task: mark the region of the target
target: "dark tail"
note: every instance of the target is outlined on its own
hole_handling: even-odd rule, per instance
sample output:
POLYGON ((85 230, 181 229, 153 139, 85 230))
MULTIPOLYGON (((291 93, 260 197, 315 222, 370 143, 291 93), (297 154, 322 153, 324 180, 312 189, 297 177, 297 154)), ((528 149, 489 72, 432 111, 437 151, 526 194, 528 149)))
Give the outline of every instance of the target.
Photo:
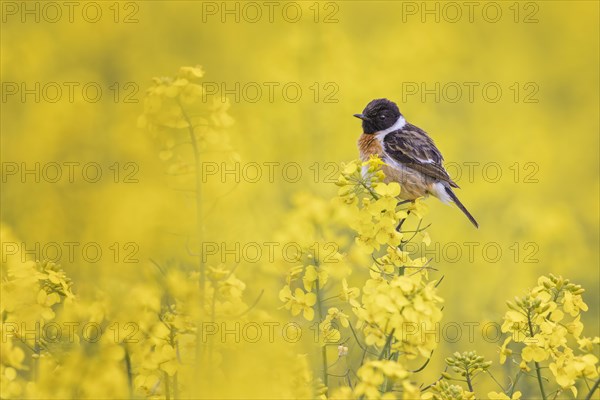
POLYGON ((480 228, 478 223, 475 219, 460 201, 450 187, 446 186, 445 185, 445 190, 452 200, 457 206, 467 217, 476 228, 480 228))

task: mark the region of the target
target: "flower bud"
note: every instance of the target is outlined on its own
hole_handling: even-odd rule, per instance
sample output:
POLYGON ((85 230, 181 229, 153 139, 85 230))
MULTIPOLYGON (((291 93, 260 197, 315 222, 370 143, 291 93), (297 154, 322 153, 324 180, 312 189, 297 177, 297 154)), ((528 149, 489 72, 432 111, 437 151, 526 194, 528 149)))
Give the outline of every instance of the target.
POLYGON ((552 286, 550 282, 545 281, 544 280, 543 285, 546 289, 550 289, 552 286))
POLYGON ((342 187, 342 186, 346 186, 349 182, 344 176, 340 176, 336 182, 335 181, 335 185, 342 187))

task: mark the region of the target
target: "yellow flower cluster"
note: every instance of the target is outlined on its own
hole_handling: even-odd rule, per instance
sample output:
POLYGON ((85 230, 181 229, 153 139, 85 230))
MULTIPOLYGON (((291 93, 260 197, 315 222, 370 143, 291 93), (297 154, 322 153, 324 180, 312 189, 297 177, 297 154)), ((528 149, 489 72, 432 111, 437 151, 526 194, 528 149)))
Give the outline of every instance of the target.
POLYGON ((59 265, 48 261, 40 262, 29 261, 24 263, 9 264, 7 275, 8 279, 2 283, 3 298, 1 311, 9 316, 6 321, 34 323, 44 323, 54 319, 56 306, 65 300, 71 300, 75 297, 71 291, 71 282, 59 265))
POLYGON ((189 159, 188 153, 182 148, 181 144, 191 144, 195 157, 203 150, 220 151, 230 154, 231 159, 237 159, 237 155, 232 151, 228 137, 223 130, 233 124, 233 118, 227 113, 230 106, 229 101, 219 101, 213 98, 208 105, 204 98, 203 86, 199 83, 205 74, 201 66, 181 67, 175 77, 153 77, 153 85, 148 89, 144 98, 144 112, 138 119, 138 127, 150 132, 160 148, 158 157, 163 161, 169 163, 168 173, 177 176, 193 176, 194 171, 198 169, 196 163, 189 159))
MULTIPOLYGON (((313 321, 315 317, 315 306, 323 299, 325 285, 339 287, 338 294, 335 298, 347 303, 353 303, 359 294, 358 288, 349 287, 346 277, 352 272, 347 268, 346 261, 347 254, 341 252, 341 248, 345 247, 343 238, 339 234, 339 225, 344 219, 339 210, 334 205, 316 197, 303 194, 294 199, 298 206, 285 222, 286 229, 276 235, 279 243, 293 243, 299 246, 300 253, 297 257, 299 264, 289 268, 289 263, 283 263, 287 268, 285 275, 285 284, 279 293, 279 299, 284 303, 283 308, 290 310, 293 316, 301 314, 307 321, 313 321)), ((339 332, 329 330, 332 326, 331 316, 328 324, 322 324, 322 339, 339 337, 339 332)), ((328 315, 338 315, 331 309, 328 315)), ((320 318, 325 316, 325 310, 321 311, 320 318)))
POLYGON ((202 115, 188 114, 185 107, 193 104, 200 100, 203 94, 203 88, 198 82, 205 75, 201 66, 181 67, 176 77, 159 77, 153 78, 153 84, 147 91, 144 101, 144 113, 138 120, 139 127, 152 129, 169 128, 188 128, 192 126, 205 126, 212 125, 218 128, 230 126, 233 121, 230 116, 225 113, 227 105, 219 107, 220 102, 215 102, 202 115))
MULTIPOLYGON (((451 356, 445 359, 446 364, 450 367, 453 372, 459 375, 458 377, 452 376, 448 371, 441 373, 443 381, 438 382, 432 386, 432 390, 425 395, 424 398, 437 400, 448 399, 458 400, 461 399, 470 399, 475 397, 474 386, 474 378, 484 372, 489 372, 492 361, 485 361, 484 356, 480 356, 474 351, 460 353, 456 352, 451 356), (451 385, 448 381, 456 381, 467 383, 468 391, 459 385, 451 385)), ((503 393, 490 392, 487 396, 491 399, 511 399, 503 393)), ((516 392, 515 396, 520 396, 520 392, 516 392)), ((512 397, 517 399, 520 397, 512 397)))
MULTIPOLYGON (((341 334, 337 327, 340 326, 344 328, 348 328, 350 323, 349 320, 349 316, 336 307, 331 307, 323 320, 319 325, 321 336, 326 342, 339 343, 341 339, 341 334)), ((347 353, 347 348, 342 346, 341 353, 347 353)))
POLYGON ((435 330, 442 316, 441 307, 442 300, 435 292, 435 282, 427 282, 422 274, 414 274, 410 276, 395 276, 389 280, 385 279, 376 273, 372 273, 373 277, 367 281, 363 289, 362 306, 353 309, 364 332, 366 344, 383 348, 386 342, 392 340, 391 349, 404 354, 409 358, 414 358, 419 356, 428 357, 437 344, 435 330))
POLYGON ((246 286, 234 273, 223 266, 207 266, 207 275, 208 281, 204 291, 204 302, 200 301, 203 295, 198 283, 198 273, 194 271, 186 273, 178 269, 176 265, 170 265, 161 280, 164 295, 159 308, 155 309, 156 318, 150 327, 148 336, 137 343, 129 345, 132 362, 136 365, 134 383, 135 389, 149 398, 164 395, 166 390, 177 390, 175 376, 189 366, 210 363, 214 369, 216 360, 221 358, 220 353, 227 347, 231 347, 234 343, 220 341, 211 336, 202 336, 202 327, 197 325, 199 320, 217 327, 226 321, 241 321, 239 316, 249 309, 242 299, 246 286), (197 354, 198 346, 205 347, 197 354), (202 302, 204 307, 199 307, 202 302))
POLYGON ((383 178, 380 168, 381 160, 377 158, 372 158, 361 165, 358 161, 351 162, 345 166, 337 183, 340 188, 338 194, 346 204, 355 207, 349 207, 353 214, 349 224, 358 233, 357 242, 365 246, 367 253, 379 250, 382 245, 388 244, 396 248, 400 243, 402 236, 396 229, 399 220, 407 217, 406 211, 397 209, 397 198, 401 189, 398 183, 386 184, 382 182, 383 178), (365 192, 370 195, 361 196, 365 192))
POLYGON ((396 397, 392 391, 384 391, 382 394, 379 389, 383 385, 390 390, 393 386, 394 382, 400 382, 402 386, 405 399, 412 399, 419 398, 420 393, 419 389, 412 385, 408 379, 410 373, 398 362, 387 360, 370 361, 361 366, 357 373, 360 380, 356 386, 353 393, 356 397, 364 396, 370 399, 395 399, 396 397))
POLYGON ((582 337, 583 325, 581 321, 581 312, 588 309, 582 298, 584 289, 564 278, 550 274, 539 278, 536 286, 521 298, 515 298, 515 302, 507 302, 509 309, 504 316, 502 331, 509 334, 500 350, 501 363, 505 362, 507 357, 514 356, 513 350, 509 348, 509 343, 517 343, 520 350, 520 368, 528 372, 534 363, 542 389, 540 363, 548 361, 548 366, 561 390, 569 389, 577 396, 576 384, 578 380, 599 378, 598 359, 592 352, 593 345, 600 342, 598 337, 590 338, 582 337), (579 345, 580 354, 571 346, 575 343, 579 345))
POLYGON ((492 391, 488 393, 488 399, 493 400, 517 400, 521 399, 522 395, 523 394, 519 391, 515 391, 510 397, 504 393, 492 391))
POLYGON ((24 350, 19 344, 25 345, 25 349, 35 360, 36 367, 40 356, 48 352, 53 343, 49 343, 48 338, 40 333, 53 329, 52 324, 56 317, 57 310, 61 304, 73 302, 74 298, 72 291, 72 282, 66 275, 61 266, 52 262, 29 261, 23 262, 14 261, 8 263, 0 289, 2 293, 0 304, 0 314, 2 318, 2 324, 0 330, 2 336, 0 364, 0 397, 5 398, 22 396, 25 391, 25 382, 31 373, 30 368, 25 361, 26 354, 24 350))
POLYGON ((337 400, 349 400, 365 398, 370 399, 374 399, 391 400, 398 399, 397 390, 401 388, 402 392, 402 399, 409 400, 417 400, 422 398, 419 388, 409 381, 410 373, 402 365, 395 361, 385 360, 374 360, 364 363, 357 372, 358 382, 354 388, 343 386, 333 390, 330 398, 337 400), (380 387, 384 387, 383 391, 380 387))
POLYGON ((452 357, 447 357, 445 361, 448 366, 455 372, 466 378, 471 379, 479 373, 487 370, 492 365, 491 361, 485 361, 483 356, 478 356, 474 350, 469 352, 461 353, 455 352, 452 357))
POLYGON ((285 308, 291 311, 294 316, 302 312, 305 319, 311 322, 314 318, 314 311, 313 306, 317 303, 317 298, 315 294, 311 292, 306 292, 300 288, 296 288, 293 295, 289 286, 285 286, 279 293, 280 300, 285 301, 285 308))
POLYGON ((431 388, 431 390, 422 397, 423 399, 442 400, 470 400, 475 399, 475 393, 466 391, 459 385, 453 385, 449 383, 445 380, 440 380, 434 384, 431 388))

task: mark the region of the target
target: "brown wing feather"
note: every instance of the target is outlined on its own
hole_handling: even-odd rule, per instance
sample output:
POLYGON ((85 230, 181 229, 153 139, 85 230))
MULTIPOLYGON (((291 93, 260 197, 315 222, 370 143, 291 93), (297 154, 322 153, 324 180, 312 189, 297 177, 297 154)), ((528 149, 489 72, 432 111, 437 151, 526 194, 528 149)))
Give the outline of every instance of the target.
POLYGON ((411 124, 407 123, 402 129, 388 134, 384 137, 384 150, 386 155, 395 161, 420 172, 428 176, 447 183, 452 187, 459 187, 450 177, 442 164, 443 158, 433 141, 423 130, 411 124))

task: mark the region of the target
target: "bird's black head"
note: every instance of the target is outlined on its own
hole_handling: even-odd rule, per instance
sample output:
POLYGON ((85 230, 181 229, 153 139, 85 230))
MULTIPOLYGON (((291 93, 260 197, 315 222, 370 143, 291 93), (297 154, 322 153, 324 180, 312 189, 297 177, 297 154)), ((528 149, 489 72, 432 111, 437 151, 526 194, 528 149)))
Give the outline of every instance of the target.
POLYGON ((361 114, 354 114, 354 116, 362 120, 363 132, 366 134, 372 134, 379 131, 387 129, 394 125, 401 115, 399 109, 395 103, 387 99, 375 99, 367 105, 361 114))

